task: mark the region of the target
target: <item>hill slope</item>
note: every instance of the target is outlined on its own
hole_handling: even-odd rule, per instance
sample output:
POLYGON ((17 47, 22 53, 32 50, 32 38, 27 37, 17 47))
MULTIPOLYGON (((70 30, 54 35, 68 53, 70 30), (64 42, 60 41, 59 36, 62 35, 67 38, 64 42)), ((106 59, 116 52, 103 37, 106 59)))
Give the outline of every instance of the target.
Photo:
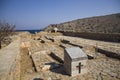
POLYGON ((120 33, 120 13, 116 14, 108 15, 103 16, 93 17, 81 19, 79 19, 71 21, 58 24, 51 24, 44 29, 46 31, 53 30, 54 27, 56 27, 60 30, 64 31, 81 32, 88 32, 103 33, 120 33))

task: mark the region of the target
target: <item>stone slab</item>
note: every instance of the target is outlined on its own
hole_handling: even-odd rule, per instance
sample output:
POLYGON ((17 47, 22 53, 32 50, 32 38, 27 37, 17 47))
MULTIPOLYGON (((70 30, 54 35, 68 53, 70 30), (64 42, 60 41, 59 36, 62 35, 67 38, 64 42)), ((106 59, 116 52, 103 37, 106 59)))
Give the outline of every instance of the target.
POLYGON ((48 53, 47 55, 45 51, 41 51, 39 52, 35 52, 35 53, 31 55, 35 66, 37 72, 39 72, 42 70, 42 66, 43 68, 45 64, 48 64, 52 62, 56 62, 49 56, 48 57, 48 53))
POLYGON ((87 59, 87 55, 82 51, 83 50, 78 47, 73 47, 69 48, 65 48, 65 49, 67 53, 73 61, 75 58, 75 60, 78 59, 76 60, 83 59, 87 59))
POLYGON ((19 46, 20 48, 20 40, 19 39, 14 41, 11 43, 11 44, 4 48, 0 50, 0 80, 7 80, 5 79, 10 80, 6 78, 8 78, 8 76, 12 75, 8 73, 12 73, 10 72, 16 60, 17 55, 20 53, 19 46))

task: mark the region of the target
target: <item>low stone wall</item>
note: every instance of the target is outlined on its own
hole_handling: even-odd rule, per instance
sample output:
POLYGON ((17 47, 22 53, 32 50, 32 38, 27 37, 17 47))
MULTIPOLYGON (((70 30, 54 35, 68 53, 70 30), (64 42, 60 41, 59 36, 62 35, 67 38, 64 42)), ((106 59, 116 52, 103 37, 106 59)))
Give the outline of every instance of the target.
POLYGON ((0 80, 20 80, 20 48, 19 47, 20 43, 20 39, 16 39, 18 40, 13 41, 11 44, 4 48, 0 50, 0 80))
POLYGON ((58 31, 64 34, 62 35, 70 36, 79 37, 91 39, 100 40, 107 41, 116 42, 120 42, 120 34, 115 33, 117 34, 102 33, 92 33, 78 32, 70 32, 58 31))
POLYGON ((97 48, 97 52, 104 54, 109 57, 113 58, 118 59, 120 60, 120 54, 118 53, 119 54, 112 52, 108 51, 103 49, 97 48))

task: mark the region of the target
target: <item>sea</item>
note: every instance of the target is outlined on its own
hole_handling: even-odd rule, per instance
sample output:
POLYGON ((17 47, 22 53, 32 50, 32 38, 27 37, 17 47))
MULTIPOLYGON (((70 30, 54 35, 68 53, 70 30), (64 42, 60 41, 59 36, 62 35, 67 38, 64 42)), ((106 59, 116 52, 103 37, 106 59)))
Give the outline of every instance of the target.
POLYGON ((43 30, 16 30, 16 32, 22 32, 27 31, 33 34, 35 34, 35 32, 39 32, 43 30))

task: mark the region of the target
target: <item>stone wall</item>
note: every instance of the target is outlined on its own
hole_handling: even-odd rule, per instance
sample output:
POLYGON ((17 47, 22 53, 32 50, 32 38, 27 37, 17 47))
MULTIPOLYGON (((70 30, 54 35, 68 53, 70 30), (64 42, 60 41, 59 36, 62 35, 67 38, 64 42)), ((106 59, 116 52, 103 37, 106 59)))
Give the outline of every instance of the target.
POLYGON ((108 51, 103 49, 97 48, 97 52, 104 54, 108 57, 114 58, 120 60, 120 54, 118 53, 108 51))
POLYGON ((0 50, 0 62, 1 60, 0 65, 0 80, 20 80, 20 51, 19 47, 20 43, 20 39, 16 39, 18 40, 13 41, 11 44, 4 48, 0 50))
POLYGON ((90 39, 100 40, 107 41, 116 42, 120 42, 120 34, 115 33, 117 34, 113 33, 115 34, 103 33, 84 33, 80 32, 82 33, 78 32, 68 32, 58 31, 60 32, 64 33, 62 34, 68 36, 80 37, 90 39))

